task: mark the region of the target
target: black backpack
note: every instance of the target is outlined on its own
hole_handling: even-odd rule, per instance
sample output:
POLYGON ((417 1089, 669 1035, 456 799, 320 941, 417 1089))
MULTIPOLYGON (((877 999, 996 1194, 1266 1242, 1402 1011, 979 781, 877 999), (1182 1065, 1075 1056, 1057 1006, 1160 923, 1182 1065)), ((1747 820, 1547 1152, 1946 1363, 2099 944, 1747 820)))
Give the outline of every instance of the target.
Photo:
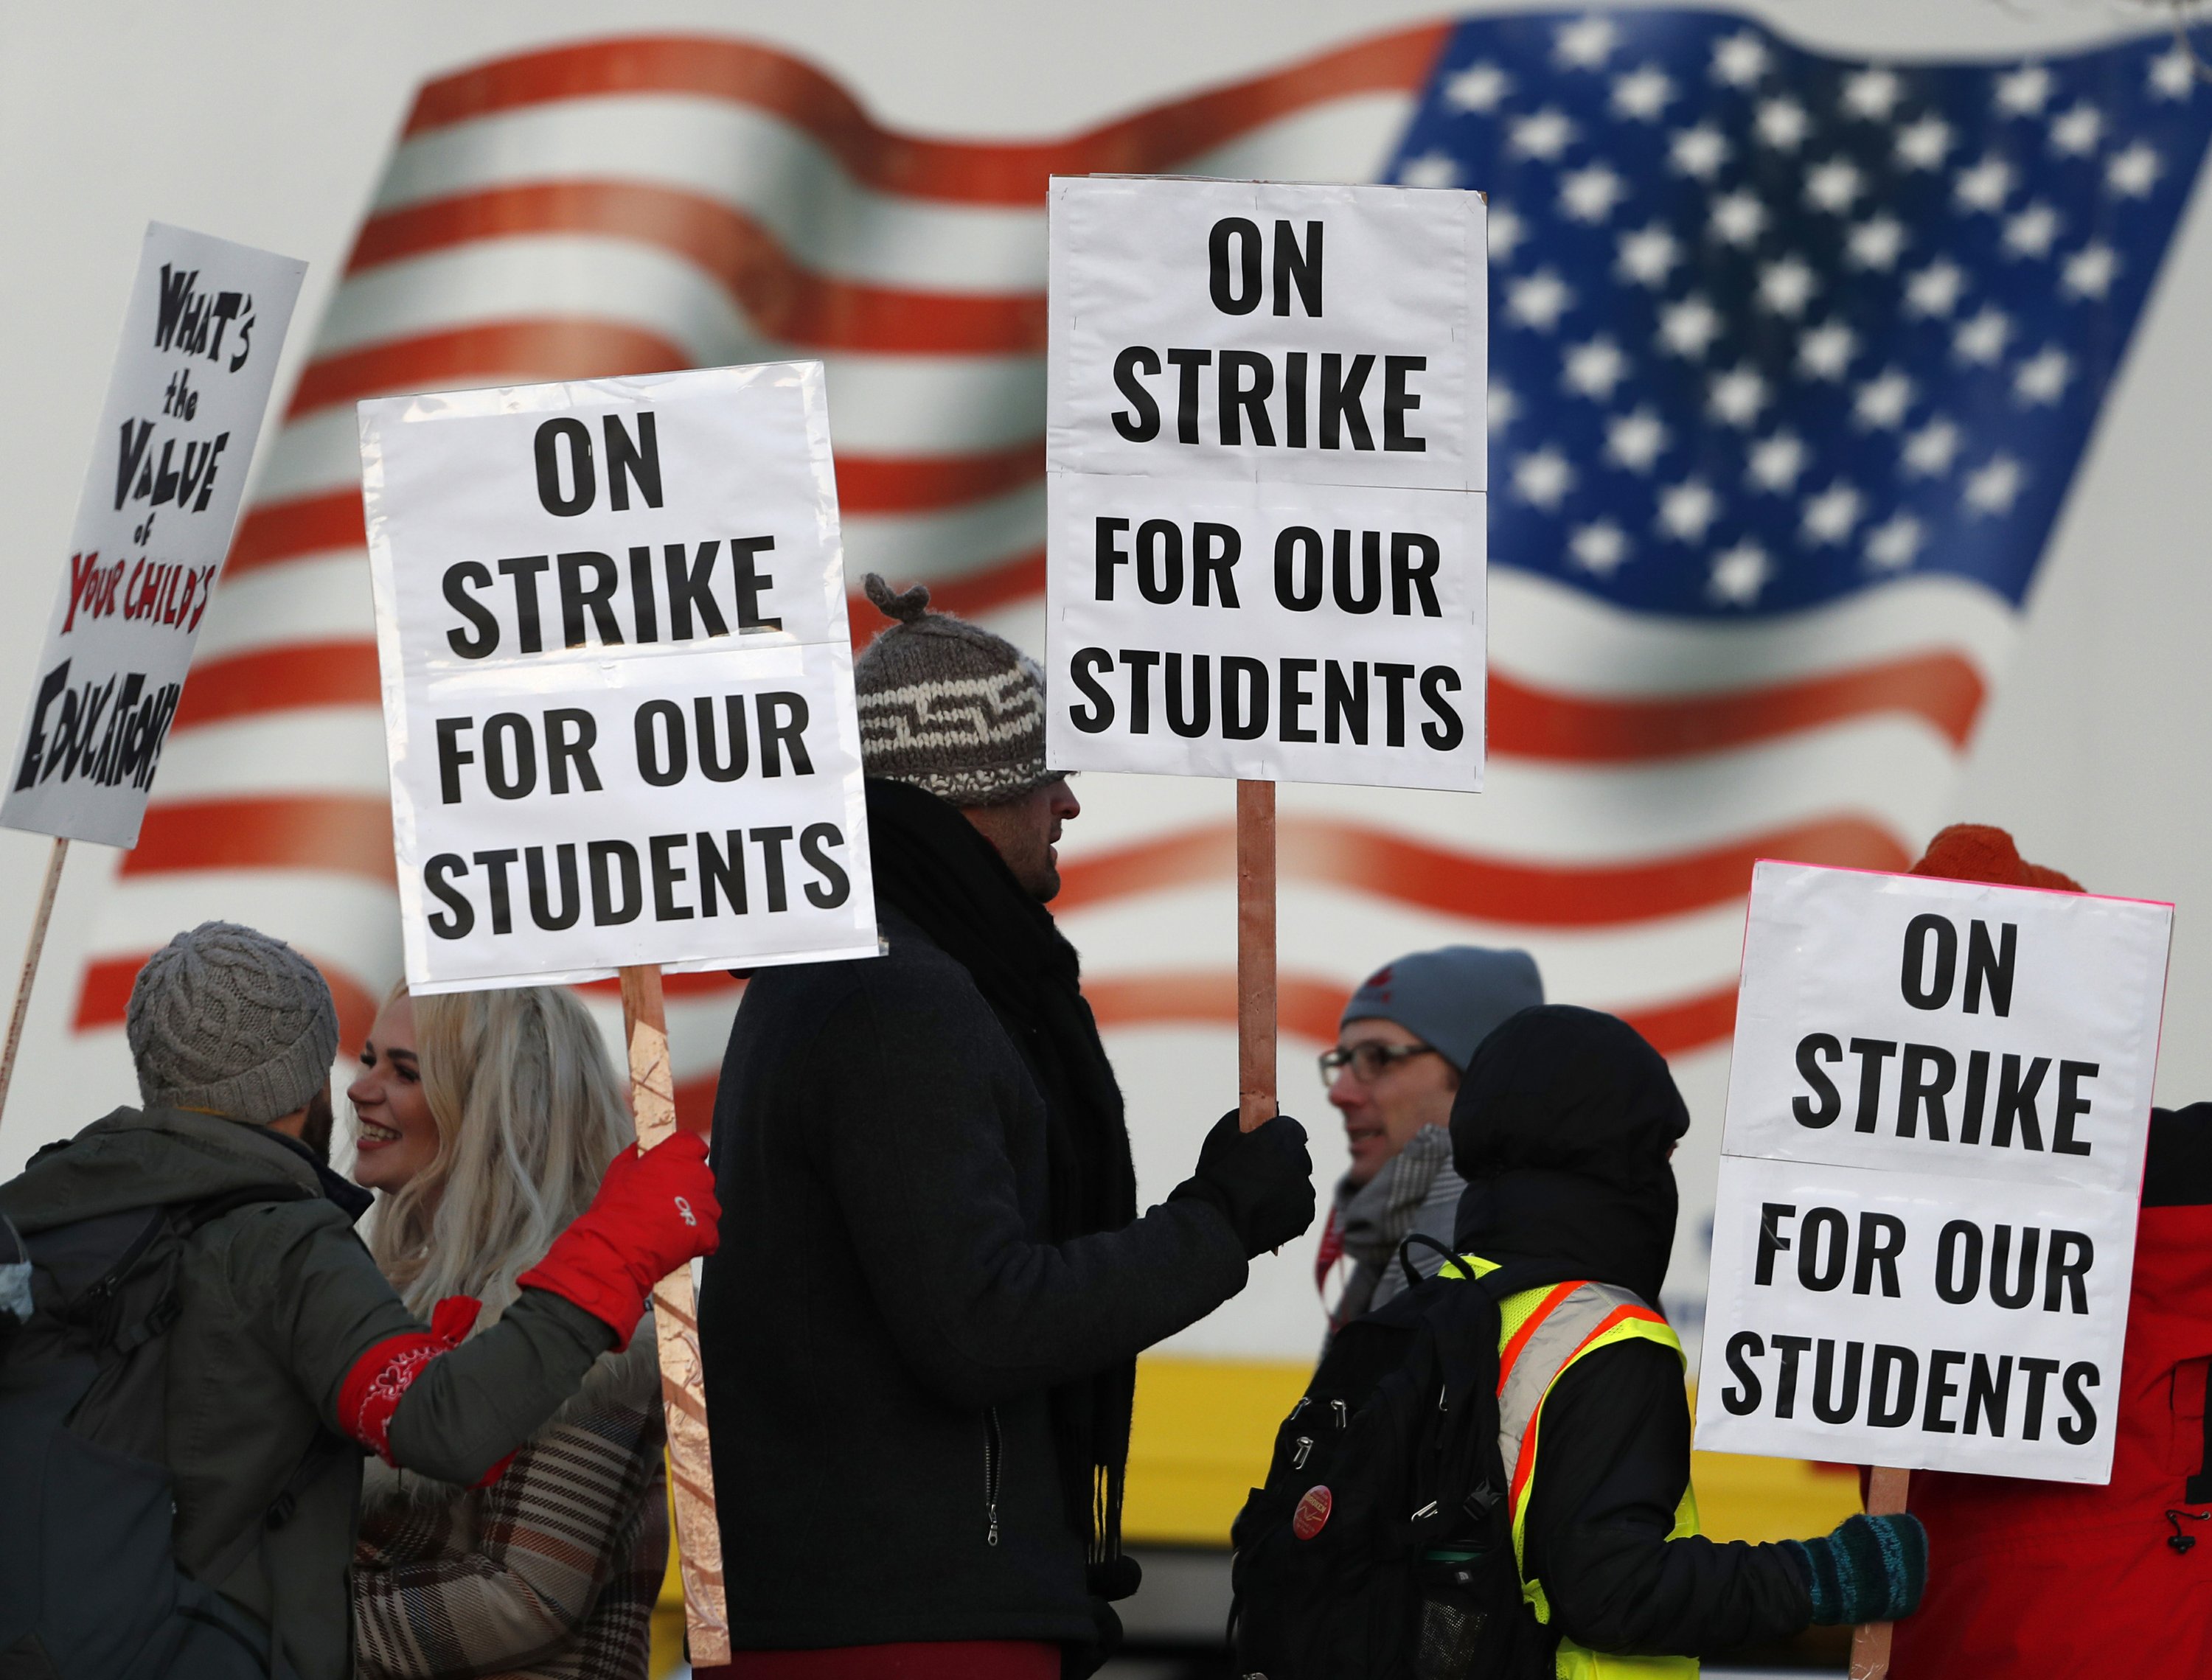
POLYGON ((1279 1428, 1265 1487, 1254 1489, 1233 1527, 1231 1641, 1237 1671, 1249 1680, 1467 1680, 1551 1674, 1553 1641, 1523 1608, 1511 1542, 1506 1477, 1500 1460, 1497 1393, 1500 1319, 1497 1297, 1453 1259, 1437 1277, 1419 1281, 1401 1251, 1411 1283, 1403 1293, 1338 1331, 1306 1392, 1279 1428))
MULTIPOLYGON (((174 1504, 166 1453, 167 1333, 179 1313, 179 1276, 187 1240, 204 1225, 238 1208, 312 1195, 295 1186, 270 1183, 191 1204, 136 1208, 52 1228, 25 1239, 0 1219, 0 1281, 18 1286, 1 1291, 0 1356, 0 1680, 240 1680, 272 1672, 270 1636, 257 1620, 179 1569, 171 1544, 174 1504), (21 1313, 24 1263, 29 1265, 29 1315, 21 1313)), ((319 1439, 256 1530, 237 1538, 216 1572, 227 1572, 285 1523, 301 1492, 328 1466, 341 1444, 326 1434, 319 1439)))

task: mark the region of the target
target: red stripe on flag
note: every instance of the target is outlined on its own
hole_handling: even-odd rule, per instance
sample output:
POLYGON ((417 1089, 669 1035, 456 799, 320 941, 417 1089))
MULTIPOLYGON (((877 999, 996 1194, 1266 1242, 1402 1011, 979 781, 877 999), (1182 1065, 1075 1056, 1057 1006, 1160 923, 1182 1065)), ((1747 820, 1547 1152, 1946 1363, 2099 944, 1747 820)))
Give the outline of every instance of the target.
POLYGON ((363 506, 357 484, 336 492, 257 505, 240 520, 223 571, 226 579, 276 562, 308 554, 362 548, 366 543, 363 506))
MULTIPOLYGON (((86 964, 71 1028, 79 1033, 121 1025, 137 975, 152 953, 145 952, 124 956, 94 959, 86 964)), ((306 951, 330 986, 338 1017, 342 1054, 366 1040, 377 1010, 378 1000, 343 968, 306 951)))
MULTIPOLYGON (((1707 850, 1625 865, 1541 865, 1505 862, 1435 847, 1351 822, 1287 814, 1278 822, 1279 869, 1289 879, 1367 892, 1443 913, 1523 926, 1589 927, 1643 920, 1705 909, 1743 898, 1755 860, 1767 857, 1885 871, 1905 869, 1911 857, 1889 832, 1862 819, 1842 817, 1808 823, 1707 850)), ((1234 875, 1234 828, 1221 823, 1064 862, 1057 909, 1066 911, 1180 885, 1217 882, 1234 875)))
POLYGON ((624 324, 593 318, 562 317, 491 322, 392 340, 319 359, 305 368, 287 415, 293 420, 318 409, 374 396, 477 385, 614 377, 680 370, 694 366, 693 356, 670 339, 624 324))
MULTIPOLYGON (((378 652, 373 641, 290 644, 195 663, 171 725, 173 734, 198 726, 277 712, 319 707, 381 705, 378 652)), ((158 818, 161 807, 149 816, 158 818)))
POLYGON ((383 798, 322 793, 255 798, 230 798, 164 803, 149 810, 137 847, 123 854, 118 873, 126 877, 215 870, 294 869, 356 875, 389 887, 396 879, 390 806, 383 798))
POLYGON ((696 1130, 703 1134, 710 1131, 719 1077, 718 1070, 694 1080, 678 1083, 674 1089, 673 1096, 680 1129, 696 1130))
MULTIPOLYGON (((1539 761, 1635 762, 1723 749, 1857 717, 1895 712, 1922 718, 1961 746, 1984 687, 1971 664, 1954 655, 1932 656, 1796 683, 1659 701, 1593 701, 1535 689, 1493 671, 1490 688, 1492 754, 1539 761)), ((174 725, 175 729, 307 707, 379 704, 380 680, 374 643, 363 640, 289 646, 216 658, 194 666, 174 725)), ((1009 605, 1036 593, 1044 561, 1034 553, 1008 567, 933 584, 933 601, 946 611, 971 615, 1009 605)), ((882 626, 864 596, 848 603, 854 645, 863 646, 882 626)))
POLYGON ((495 239, 559 234, 599 235, 653 246, 692 264, 715 279, 762 337, 810 349, 957 355, 1042 354, 1045 349, 1046 299, 1041 292, 982 294, 895 289, 810 270, 795 259, 768 228, 724 204, 702 196, 641 183, 575 180, 499 187, 413 205, 373 217, 363 227, 349 266, 355 272, 429 252, 495 239))
POLYGON ((1929 653, 1793 682, 1710 694, 1681 695, 1662 701, 1601 700, 1539 688, 1492 670, 1488 682, 1488 746, 1498 753, 1553 761, 1625 761, 1686 755, 1723 749, 1872 713, 1900 713, 1923 717, 1957 747, 1964 746, 1987 689, 1977 668, 1956 653, 1929 653))
MULTIPOLYGON (((1234 1026, 1237 1020, 1236 974, 1231 970, 1089 976, 1083 981, 1083 992, 1102 1028, 1148 1026, 1234 1026)), ((1315 1042, 1334 1043, 1339 1018, 1352 989, 1333 980, 1287 972, 1278 974, 1278 1016, 1281 1029, 1315 1042)))
POLYGON ((1034 207, 1052 173, 1157 173, 1266 124, 1326 100, 1370 92, 1413 92, 1425 82, 1451 29, 1439 23, 1360 42, 1055 142, 1029 143, 923 140, 887 131, 838 83, 798 58, 746 42, 697 37, 642 37, 583 43, 498 59, 426 85, 418 96, 404 133, 410 137, 496 113, 562 100, 654 94, 714 97, 763 110, 806 131, 859 182, 883 191, 942 201, 1034 207))

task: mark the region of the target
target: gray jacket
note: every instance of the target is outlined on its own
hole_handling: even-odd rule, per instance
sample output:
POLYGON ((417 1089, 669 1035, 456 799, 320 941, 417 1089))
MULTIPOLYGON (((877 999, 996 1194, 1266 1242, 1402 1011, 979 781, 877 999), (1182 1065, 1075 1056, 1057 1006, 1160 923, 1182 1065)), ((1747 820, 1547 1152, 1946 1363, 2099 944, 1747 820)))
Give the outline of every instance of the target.
MULTIPOLYGON (((266 1129, 191 1112, 119 1108, 0 1186, 0 1210, 27 1235, 84 1218, 143 1206, 198 1202, 246 1187, 288 1182, 312 1192, 306 1199, 246 1206, 207 1223, 191 1236, 180 1279, 180 1309, 168 1345, 166 1461, 174 1477, 176 1555, 184 1570, 261 1618, 301 1680, 342 1680, 352 1669, 352 1617, 349 1581, 362 1480, 361 1451, 336 1452, 304 1489, 277 1544, 260 1544, 264 1515, 308 1454, 320 1428, 343 1434, 336 1407, 346 1375, 366 1352, 389 1338, 424 1330, 384 1279, 307 1149, 266 1129)), ((387 1440, 397 1463, 451 1482, 471 1483, 538 1431, 613 1340, 608 1327, 563 1299, 528 1289, 496 1325, 425 1367, 393 1412, 387 1440)))

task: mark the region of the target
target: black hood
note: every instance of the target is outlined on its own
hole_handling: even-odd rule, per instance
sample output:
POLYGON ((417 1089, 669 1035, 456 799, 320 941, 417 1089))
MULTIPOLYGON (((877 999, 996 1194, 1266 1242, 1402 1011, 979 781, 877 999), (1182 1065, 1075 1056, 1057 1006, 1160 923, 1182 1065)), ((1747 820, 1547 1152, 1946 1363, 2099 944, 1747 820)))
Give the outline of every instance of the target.
POLYGON ((1668 1156, 1689 1125, 1686 1110, 1663 1058, 1634 1028, 1617 1017, 1577 1007, 1549 1005, 1524 1010, 1498 1027, 1476 1051, 1456 1096, 1450 1121, 1455 1168, 1468 1182, 1458 1210, 1454 1246, 1507 1266, 1510 1289, 1582 1277, 1626 1288, 1656 1307, 1672 1250, 1679 1199, 1668 1156))

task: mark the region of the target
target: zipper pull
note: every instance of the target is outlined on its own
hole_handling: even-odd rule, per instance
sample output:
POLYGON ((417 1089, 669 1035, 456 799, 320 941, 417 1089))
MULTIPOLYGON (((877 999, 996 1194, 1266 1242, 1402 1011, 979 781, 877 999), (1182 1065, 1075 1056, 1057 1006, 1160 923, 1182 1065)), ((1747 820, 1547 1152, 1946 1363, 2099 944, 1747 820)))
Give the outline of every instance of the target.
POLYGON ((1346 1403, 1341 1398, 1331 1400, 1330 1404, 1335 1416, 1336 1427, 1340 1430, 1346 1428, 1348 1422, 1348 1410, 1346 1403))
POLYGON ((1292 1469, 1304 1469, 1314 1445, 1312 1437, 1302 1437, 1297 1438, 1297 1447, 1292 1461, 1292 1469))
POLYGON ((1000 1528, 996 1511, 995 1501, 988 1506, 988 1527, 986 1544, 995 1548, 1000 1543, 1000 1528))

